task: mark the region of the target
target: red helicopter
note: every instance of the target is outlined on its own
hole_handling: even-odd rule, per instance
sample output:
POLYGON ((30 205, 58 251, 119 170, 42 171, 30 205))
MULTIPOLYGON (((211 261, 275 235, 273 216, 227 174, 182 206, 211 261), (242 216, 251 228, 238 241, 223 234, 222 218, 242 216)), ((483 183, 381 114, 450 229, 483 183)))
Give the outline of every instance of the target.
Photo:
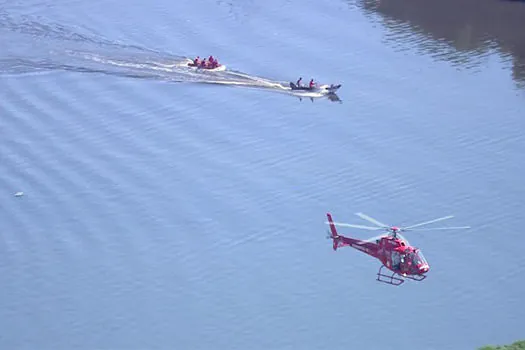
MULTIPOLYGON (((425 225, 452 218, 454 216, 447 216, 440 218, 405 227, 388 226, 362 213, 356 213, 356 215, 376 225, 375 227, 333 222, 331 214, 327 213, 328 223, 331 231, 327 238, 333 240, 333 247, 334 251, 340 247, 349 246, 361 251, 380 260, 383 264, 378 271, 377 276, 378 281, 397 286, 405 282, 404 278, 408 278, 416 281, 421 281, 425 279, 430 268, 428 263, 419 249, 410 245, 400 232, 411 231, 416 228, 425 225), (376 231, 383 230, 389 233, 385 235, 381 235, 365 240, 346 237, 338 234, 336 226, 350 227, 376 231), (384 267, 392 271, 392 275, 381 272, 384 267)), ((471 228, 468 226, 458 227, 422 228, 416 230, 435 230, 466 229, 471 228)))

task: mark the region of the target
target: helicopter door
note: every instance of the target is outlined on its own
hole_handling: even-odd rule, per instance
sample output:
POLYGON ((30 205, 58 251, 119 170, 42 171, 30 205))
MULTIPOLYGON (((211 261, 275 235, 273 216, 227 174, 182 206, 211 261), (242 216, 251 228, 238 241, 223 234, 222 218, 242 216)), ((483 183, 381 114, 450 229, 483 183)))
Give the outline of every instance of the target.
POLYGON ((392 268, 395 270, 399 270, 401 260, 400 255, 397 251, 393 251, 391 255, 392 264, 392 268))

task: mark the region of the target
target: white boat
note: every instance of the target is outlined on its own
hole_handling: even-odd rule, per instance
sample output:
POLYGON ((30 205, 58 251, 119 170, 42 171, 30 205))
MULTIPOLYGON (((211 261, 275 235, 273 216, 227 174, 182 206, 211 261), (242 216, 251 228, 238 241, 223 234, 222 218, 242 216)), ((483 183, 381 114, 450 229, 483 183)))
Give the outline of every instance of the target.
POLYGON ((332 84, 331 85, 325 84, 317 86, 315 86, 311 88, 308 86, 298 86, 292 82, 290 82, 290 88, 293 90, 309 92, 322 93, 334 93, 341 87, 341 83, 336 85, 332 84))

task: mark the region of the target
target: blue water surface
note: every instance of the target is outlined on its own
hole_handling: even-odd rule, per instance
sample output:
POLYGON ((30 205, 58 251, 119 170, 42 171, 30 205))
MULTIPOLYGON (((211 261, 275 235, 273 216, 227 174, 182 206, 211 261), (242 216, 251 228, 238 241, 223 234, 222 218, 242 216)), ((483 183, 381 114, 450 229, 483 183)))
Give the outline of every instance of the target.
MULTIPOLYGON (((507 343, 523 337, 525 287, 522 224, 524 208, 525 93, 511 73, 511 61, 495 48, 480 56, 473 52, 462 53, 466 62, 439 58, 431 51, 457 50, 400 23, 363 9, 361 2, 304 0, 155 2, 92 1, 0 2, 2 49, 0 56, 0 284, 0 349, 399 349, 473 349, 488 343, 507 343), (431 267, 428 278, 420 283, 409 281, 397 288, 375 281, 380 262, 348 247, 334 252, 326 237, 325 212, 338 221, 363 223, 354 213, 363 212, 389 224, 406 225, 452 214, 451 226, 471 225, 471 230, 406 233, 409 242, 422 249, 431 267), (342 83, 337 102, 297 97, 273 88, 201 84, 214 81, 295 81, 299 76, 325 83, 342 83), (161 68, 184 57, 212 55, 247 78, 205 76, 161 68)), ((364 239, 372 235, 365 231, 341 229, 343 234, 364 239)))

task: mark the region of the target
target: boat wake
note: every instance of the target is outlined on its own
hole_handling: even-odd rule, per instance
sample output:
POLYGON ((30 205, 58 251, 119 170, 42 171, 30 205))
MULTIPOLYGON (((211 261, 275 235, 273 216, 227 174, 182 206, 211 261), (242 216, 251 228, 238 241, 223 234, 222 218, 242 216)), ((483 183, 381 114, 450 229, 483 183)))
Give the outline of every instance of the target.
POLYGON ((183 83, 196 83, 246 87, 263 89, 285 93, 299 97, 319 98, 328 95, 322 91, 304 91, 292 90, 288 82, 272 80, 243 73, 227 68, 221 71, 209 71, 188 66, 189 58, 137 46, 118 43, 92 34, 83 34, 56 24, 44 24, 24 17, 15 19, 5 14, 0 13, 0 35, 7 40, 3 45, 3 51, 0 55, 0 74, 7 75, 29 74, 42 72, 65 71, 100 74, 124 77, 183 83))

